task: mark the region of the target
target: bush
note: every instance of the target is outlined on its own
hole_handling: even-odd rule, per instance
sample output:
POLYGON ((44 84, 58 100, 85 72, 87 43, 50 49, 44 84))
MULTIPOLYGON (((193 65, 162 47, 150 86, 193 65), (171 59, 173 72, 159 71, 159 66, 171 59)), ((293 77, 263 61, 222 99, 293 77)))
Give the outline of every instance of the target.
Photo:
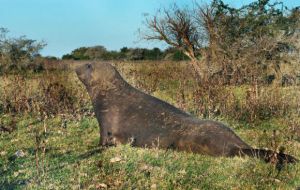
POLYGON ((35 40, 29 39, 24 36, 23 36, 16 38, 7 38, 6 35, 9 31, 6 29, 0 28, 0 56, 1 54, 0 60, 1 72, 11 72, 9 71, 17 72, 26 70, 30 70, 34 63, 34 59, 38 56, 39 56, 39 52, 46 46, 46 42, 39 42, 35 40))
POLYGON ((244 122, 252 123, 258 121, 268 120, 275 117, 275 118, 284 117, 293 113, 295 110, 293 106, 295 105, 295 101, 292 101, 290 96, 285 95, 285 90, 278 87, 263 86, 259 87, 248 85, 250 86, 234 86, 212 85, 207 85, 199 87, 194 93, 195 101, 195 105, 197 105, 197 111, 202 117, 207 118, 211 118, 221 116, 226 117, 244 122))
POLYGON ((62 114, 72 114, 84 111, 86 111, 87 105, 89 105, 89 99, 82 89, 78 88, 77 84, 73 83, 69 78, 73 74, 68 72, 56 73, 43 73, 42 75, 34 76, 15 75, 3 76, 3 90, 5 93, 1 92, 0 97, 0 109, 5 113, 15 113, 20 114, 24 113, 53 115, 62 114))

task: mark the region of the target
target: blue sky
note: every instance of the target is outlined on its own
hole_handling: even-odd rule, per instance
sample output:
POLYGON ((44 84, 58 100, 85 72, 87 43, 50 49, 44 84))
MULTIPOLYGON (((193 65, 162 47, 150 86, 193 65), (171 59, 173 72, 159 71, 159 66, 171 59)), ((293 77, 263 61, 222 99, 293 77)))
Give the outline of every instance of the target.
MULTIPOLYGON (((117 50, 124 46, 131 47, 166 47, 164 44, 151 42, 142 42, 138 40, 138 34, 137 30, 141 27, 144 19, 143 13, 155 14, 156 10, 162 7, 166 7, 175 2, 179 5, 186 5, 191 4, 196 0, 101 0, 0 0, 0 27, 6 28, 10 31, 10 35, 15 37, 25 35, 29 38, 37 40, 44 40, 48 44, 41 53, 45 55, 61 56, 72 51, 73 49, 84 46, 102 45, 111 50, 117 50)), ((224 0, 224 2, 237 7, 248 3, 253 0, 224 0)), ((299 0, 283 0, 290 7, 300 6, 299 0)), ((197 2, 209 2, 209 0, 203 0, 197 2)))

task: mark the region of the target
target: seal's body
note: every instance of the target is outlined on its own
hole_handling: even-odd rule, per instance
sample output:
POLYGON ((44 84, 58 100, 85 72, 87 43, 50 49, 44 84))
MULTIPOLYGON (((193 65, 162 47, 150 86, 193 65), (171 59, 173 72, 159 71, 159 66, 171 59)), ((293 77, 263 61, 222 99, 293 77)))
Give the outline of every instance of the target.
MULTIPOLYGON (((100 126, 101 144, 108 145, 121 143, 122 144, 130 143, 134 146, 141 147, 157 147, 165 149, 173 149, 181 151, 185 151, 215 156, 225 156, 246 155, 259 157, 267 160, 273 153, 272 151, 262 150, 252 148, 238 137, 232 130, 221 123, 208 120, 200 120, 184 112, 165 102, 138 90, 127 83, 120 75, 114 67, 107 63, 94 63, 83 65, 75 70, 79 78, 85 85, 93 103, 93 106, 100 126)), ((284 159, 291 163, 296 159, 288 155, 283 154, 284 159)))

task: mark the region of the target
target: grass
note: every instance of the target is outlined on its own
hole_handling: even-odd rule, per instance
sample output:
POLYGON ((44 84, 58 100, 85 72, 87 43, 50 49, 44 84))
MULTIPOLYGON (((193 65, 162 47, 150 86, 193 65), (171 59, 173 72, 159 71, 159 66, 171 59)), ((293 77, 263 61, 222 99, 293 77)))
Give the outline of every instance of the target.
MULTIPOLYGON (((103 150, 98 147, 99 139, 99 129, 98 124, 91 112, 91 104, 83 87, 73 89, 80 84, 75 75, 68 73, 70 85, 66 85, 66 90, 73 90, 71 95, 76 96, 74 100, 74 109, 65 113, 48 114, 47 117, 33 112, 7 113, 0 109, 0 126, 16 125, 16 129, 9 133, 0 131, 0 189, 119 189, 295 189, 300 187, 300 163, 286 166, 278 173, 274 165, 265 163, 257 159, 234 157, 236 158, 212 157, 188 153, 153 149, 134 148, 127 145, 112 147, 103 150), (17 157, 15 152, 22 152, 25 156, 17 157)), ((182 71, 185 63, 179 63, 175 67, 171 64, 156 64, 149 62, 140 64, 134 63, 115 63, 122 74, 130 83, 147 92, 189 112, 197 114, 194 93, 195 86, 188 71, 182 71)), ((278 145, 286 147, 286 152, 300 159, 300 141, 296 140, 294 129, 298 127, 300 123, 298 111, 292 114, 272 116, 266 119, 251 122, 235 119, 232 114, 224 115, 211 115, 212 119, 221 121, 231 127, 241 138, 254 147, 274 149, 274 140, 278 145), (273 136, 273 130, 277 130, 275 138, 273 136)), ((45 85, 52 82, 56 75, 48 75, 39 74, 31 76, 25 81, 27 88, 23 94, 38 94, 41 98, 43 91, 37 91, 40 78, 47 78, 45 85)), ((300 91, 298 87, 276 88, 266 86, 263 90, 268 93, 279 89, 280 97, 284 96, 297 107, 298 97, 300 91)), ((246 86, 228 87, 227 91, 232 92, 237 101, 243 104, 247 98, 247 89, 250 87, 246 86)), ((0 86, 8 87, 10 75, 6 80, 0 80, 0 86)), ((65 76, 61 76, 53 81, 67 80, 65 76)), ((37 102, 38 106, 44 102, 37 102)), ((222 105, 224 102, 216 102, 222 105)))
MULTIPOLYGON (((17 130, 10 134, 2 133, 0 137, 0 175, 0 189, 97 189, 103 186, 112 189, 149 189, 153 188, 162 189, 282 189, 292 189, 300 186, 300 165, 287 165, 279 174, 274 166, 252 158, 218 158, 188 153, 150 149, 134 148, 127 145, 123 145, 102 150, 98 148, 99 139, 97 120, 93 117, 84 117, 79 120, 68 120, 66 127, 62 125, 63 119, 58 117, 47 119, 46 124, 48 128, 47 133, 46 155, 44 161, 41 154, 38 156, 40 163, 38 176, 35 155, 35 143, 30 123, 37 121, 30 116, 18 116, 17 130), (25 153, 25 157, 18 157, 14 156, 19 149, 25 153), (120 161, 112 162, 112 158, 119 158, 120 161)), ((251 137, 247 129, 237 129, 236 132, 241 136, 251 137)), ((2 115, 1 118, 10 117, 2 115)), ((42 127, 36 123, 37 128, 42 127)), ((296 155, 300 157, 299 150, 296 155)), ((254 134, 259 137, 259 132, 254 134)))

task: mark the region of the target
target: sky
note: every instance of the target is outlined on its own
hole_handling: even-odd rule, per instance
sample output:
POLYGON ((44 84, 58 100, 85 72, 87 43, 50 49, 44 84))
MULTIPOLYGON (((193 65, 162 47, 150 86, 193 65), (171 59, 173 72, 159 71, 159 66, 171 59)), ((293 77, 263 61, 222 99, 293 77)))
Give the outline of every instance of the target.
MULTIPOLYGON (((9 36, 16 37, 24 35, 29 38, 40 41, 44 40, 48 45, 42 50, 41 54, 47 56, 53 56, 60 57, 65 54, 69 53, 73 50, 80 47, 86 46, 86 47, 98 45, 102 45, 110 50, 118 50, 123 47, 145 47, 149 48, 156 47, 166 48, 166 44, 154 42, 147 42, 139 40, 138 29, 142 27, 145 13, 152 15, 160 8, 170 6, 173 2, 180 6, 192 5, 195 0, 0 0, 0 27, 6 28, 10 31, 9 36)), ((247 4, 254 0, 224 0, 224 2, 236 7, 247 4)), ((300 5, 300 0, 283 0, 288 7, 295 7, 300 5)), ((196 1, 203 3, 209 3, 209 0, 196 1)))

